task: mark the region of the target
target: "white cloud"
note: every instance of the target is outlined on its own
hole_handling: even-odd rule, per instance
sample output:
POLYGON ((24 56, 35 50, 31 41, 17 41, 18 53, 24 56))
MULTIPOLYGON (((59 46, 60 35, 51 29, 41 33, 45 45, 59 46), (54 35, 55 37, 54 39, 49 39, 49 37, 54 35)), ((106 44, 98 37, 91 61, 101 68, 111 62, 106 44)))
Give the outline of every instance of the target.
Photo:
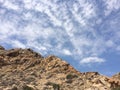
POLYGON ((83 58, 80 62, 80 64, 86 64, 97 63, 101 63, 105 62, 105 60, 101 58, 97 57, 86 57, 88 58, 83 58))
POLYGON ((62 52, 66 55, 72 55, 72 54, 69 50, 65 49, 64 48, 62 52))
MULTIPOLYGON (((24 48, 27 47, 32 48, 37 51, 38 51, 44 55, 49 54, 47 53, 52 53, 59 56, 60 55, 73 56, 76 60, 80 59, 82 63, 92 63, 90 62, 98 63, 103 62, 103 59, 98 58, 97 56, 99 56, 104 53, 107 49, 109 47, 114 49, 111 50, 118 50, 119 48, 117 44, 115 43, 120 36, 118 33, 119 30, 115 28, 120 26, 117 23, 119 22, 117 17, 116 16, 114 21, 111 19, 107 21, 102 20, 102 17, 98 17, 101 13, 97 12, 96 14, 96 5, 89 0, 77 0, 77 2, 71 0, 59 2, 55 1, 41 0, 28 0, 20 1, 24 3, 23 4, 23 5, 16 4, 9 0, 6 0, 6 2, 0 1, 1 2, 2 2, 0 10, 0 25, 1 25, 0 30, 0 44, 2 43, 6 43, 11 46, 16 47, 20 47, 24 48), (107 39, 107 34, 102 34, 105 32, 111 32, 111 30, 113 30, 112 32, 116 33, 114 37, 107 39), (96 22, 98 26, 100 24, 102 25, 97 28, 97 29, 93 27, 96 27, 96 22), (90 57, 88 56, 93 56, 93 55, 97 57, 90 57), (108 25, 108 28, 104 27, 108 25), (102 33, 101 35, 98 33, 102 33), (115 48, 118 47, 117 49, 115 48)), ((114 8, 118 9, 118 6, 116 7, 110 6, 113 5, 108 2, 110 0, 107 0, 106 3, 108 9, 112 9, 114 8)), ((114 0, 111 0, 111 3, 117 4, 117 0, 113 1, 114 0)), ((18 2, 17 0, 14 2, 18 2)))
POLYGON ((120 46, 117 46, 116 50, 120 51, 120 46))
POLYGON ((24 6, 26 9, 33 9, 34 5, 35 4, 31 1, 33 0, 23 0, 24 6))
POLYGON ((0 3, 3 3, 4 1, 5 0, 0 0, 0 3))
POLYGON ((115 47, 115 45, 113 41, 112 40, 108 40, 106 43, 107 47, 115 47))
POLYGON ((12 3, 14 2, 7 0, 3 1, 5 2, 2 1, 3 5, 4 6, 8 8, 9 9, 15 10, 19 10, 19 6, 15 4, 12 3))
POLYGON ((17 40, 11 40, 11 42, 12 46, 18 48, 18 47, 21 48, 26 48, 26 46, 21 42, 17 40))
POLYGON ((120 9, 120 0, 102 0, 106 3, 107 7, 106 6, 107 9, 105 11, 105 15, 109 15, 112 11, 120 9))

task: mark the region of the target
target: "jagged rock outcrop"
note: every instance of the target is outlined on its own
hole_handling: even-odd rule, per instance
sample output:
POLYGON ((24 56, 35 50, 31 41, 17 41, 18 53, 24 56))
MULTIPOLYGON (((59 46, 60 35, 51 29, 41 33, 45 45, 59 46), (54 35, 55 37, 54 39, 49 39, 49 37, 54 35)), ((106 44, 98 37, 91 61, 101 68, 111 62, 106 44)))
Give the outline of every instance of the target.
POLYGON ((120 82, 119 79, 115 78, 111 78, 106 76, 101 75, 97 72, 87 72, 83 73, 79 72, 76 70, 69 64, 65 61, 53 55, 51 55, 47 57, 43 57, 38 53, 37 53, 30 49, 22 49, 20 48, 7 50, 6 51, 4 47, 0 46, 0 90, 113 90, 113 88, 117 88, 120 86, 120 82))
POLYGON ((112 76, 112 78, 117 79, 119 79, 120 81, 120 72, 112 76))

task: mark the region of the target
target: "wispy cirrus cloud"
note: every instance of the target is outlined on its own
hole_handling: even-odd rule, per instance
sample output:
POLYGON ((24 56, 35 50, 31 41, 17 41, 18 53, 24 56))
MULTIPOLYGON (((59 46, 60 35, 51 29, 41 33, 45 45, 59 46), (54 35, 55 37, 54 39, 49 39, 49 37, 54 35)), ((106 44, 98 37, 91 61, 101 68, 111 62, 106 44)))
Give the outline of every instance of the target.
POLYGON ((118 0, 102 0, 105 2, 106 6, 105 15, 109 15, 113 10, 113 12, 120 9, 120 1, 118 0))
POLYGON ((105 16, 106 12, 110 11, 114 8, 118 10, 119 8, 119 4, 118 6, 119 1, 115 0, 115 1, 111 0, 111 2, 105 1, 104 5, 106 5, 103 11, 104 11, 103 16, 100 11, 99 13, 97 10, 101 10, 99 6, 99 3, 96 1, 91 2, 91 0, 71 0, 67 1, 67 0, 63 1, 57 0, 43 0, 45 1, 39 0, 23 0, 25 1, 19 0, 15 1, 5 0, 6 1, 0 0, 0 26, 1 24, 0 31, 0 44, 7 44, 13 47, 29 48, 33 48, 34 50, 38 51, 44 55, 51 53, 59 56, 60 55, 72 56, 74 58, 81 64, 89 63, 93 63, 93 62, 97 63, 101 62, 102 64, 105 60, 101 58, 99 58, 100 55, 107 51, 107 49, 111 48, 111 50, 116 51, 117 49, 118 53, 120 43, 118 39, 120 35, 118 27, 119 27, 119 13, 117 13, 115 17, 111 15, 111 17, 105 16), (112 36, 112 37, 108 35, 109 34, 113 35, 112 36), (109 20, 105 19, 109 17, 109 20), (110 4, 113 3, 115 4, 110 4), (108 26, 110 27, 105 27, 108 26))

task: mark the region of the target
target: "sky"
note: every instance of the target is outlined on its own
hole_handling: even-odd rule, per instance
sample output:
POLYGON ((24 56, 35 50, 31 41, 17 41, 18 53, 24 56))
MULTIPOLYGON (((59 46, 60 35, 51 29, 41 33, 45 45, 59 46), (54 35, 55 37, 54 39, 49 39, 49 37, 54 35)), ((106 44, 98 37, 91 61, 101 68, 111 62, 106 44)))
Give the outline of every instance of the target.
POLYGON ((0 45, 4 46, 6 49, 15 48, 30 48, 40 53, 41 55, 45 56, 52 55, 50 54, 55 55, 65 60, 69 63, 76 69, 81 72, 92 71, 97 71, 102 74, 110 76, 118 72, 120 72, 120 0, 0 0, 0 45))

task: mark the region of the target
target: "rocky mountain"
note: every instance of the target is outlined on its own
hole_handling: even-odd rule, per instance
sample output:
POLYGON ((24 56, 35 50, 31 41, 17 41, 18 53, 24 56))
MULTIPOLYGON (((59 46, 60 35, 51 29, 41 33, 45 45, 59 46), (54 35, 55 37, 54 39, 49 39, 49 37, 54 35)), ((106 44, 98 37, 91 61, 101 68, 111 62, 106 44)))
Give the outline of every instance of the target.
POLYGON ((112 76, 112 78, 115 78, 120 80, 120 72, 112 76))
POLYGON ((23 49, 19 48, 7 50, 4 47, 0 46, 0 90, 120 90, 120 79, 117 74, 117 76, 109 77, 102 75, 101 75, 97 72, 86 72, 82 73, 76 70, 69 64, 65 61, 53 55, 47 56, 49 57, 44 57, 38 53, 37 53, 30 49, 23 49))

